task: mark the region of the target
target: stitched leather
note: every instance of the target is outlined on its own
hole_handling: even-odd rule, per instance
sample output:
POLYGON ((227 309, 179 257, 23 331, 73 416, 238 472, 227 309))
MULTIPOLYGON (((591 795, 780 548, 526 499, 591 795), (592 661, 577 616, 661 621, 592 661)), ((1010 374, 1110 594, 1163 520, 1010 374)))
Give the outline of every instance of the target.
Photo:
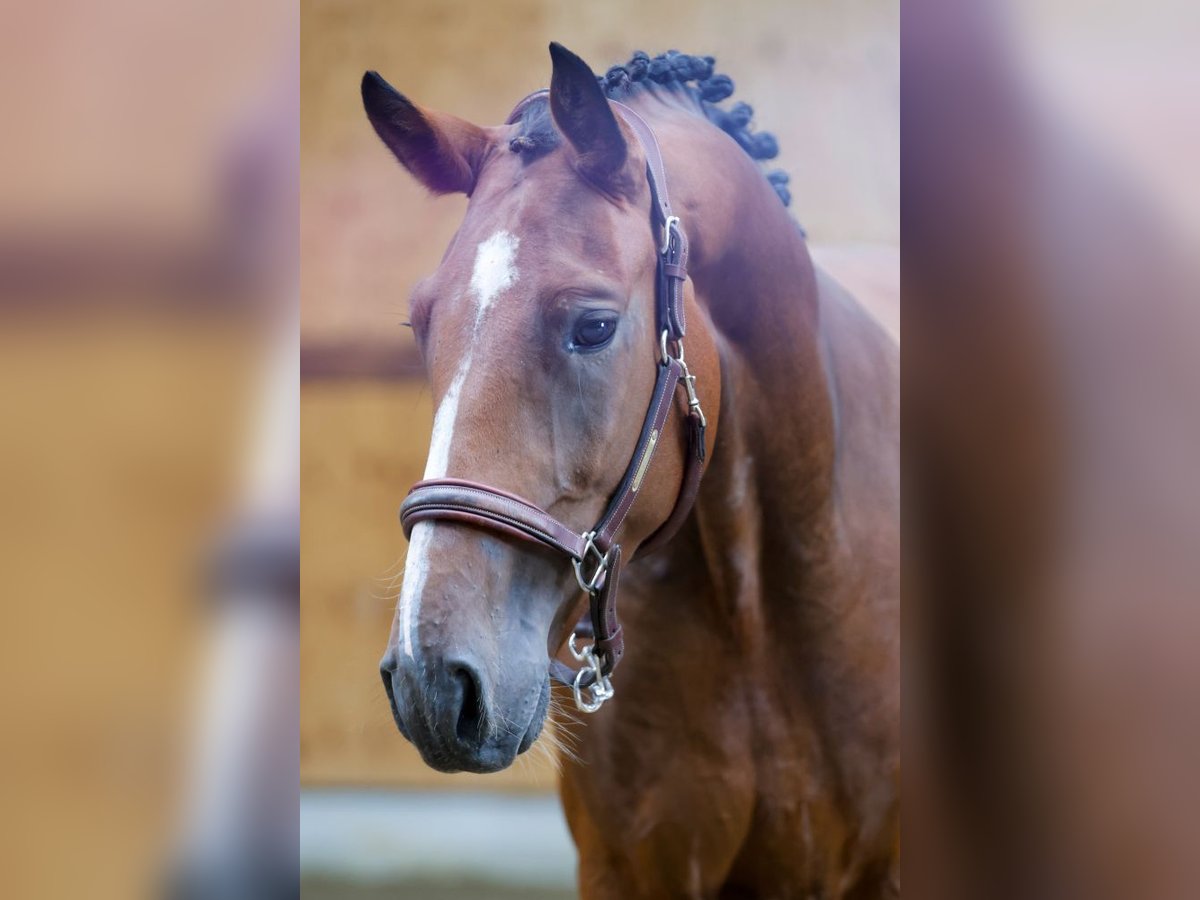
POLYGON ((651 554, 667 544, 675 536, 686 520, 697 498, 704 467, 705 445, 705 433, 697 415, 691 414, 689 418, 689 437, 684 480, 674 508, 666 521, 648 538, 638 547, 638 555, 651 554))
MULTIPOLYGON (((658 377, 647 416, 638 443, 625 474, 606 511, 596 528, 596 543, 603 553, 613 546, 616 537, 636 497, 636 492, 632 490, 637 468, 641 466, 643 453, 651 435, 656 432, 660 439, 668 416, 671 410, 674 394, 683 370, 677 360, 670 359, 666 366, 660 365, 658 377)), ((651 461, 658 445, 659 440, 651 450, 651 461)))
MULTIPOLYGON (((667 331, 671 340, 678 340, 686 334, 686 319, 682 285, 687 276, 688 243, 685 231, 680 227, 675 232, 676 237, 665 255, 660 254, 658 299, 660 304, 659 317, 659 328, 667 331)), ((654 132, 641 116, 625 104, 611 99, 610 104, 626 122, 637 137, 646 157, 649 183, 655 206, 656 241, 661 241, 661 230, 673 214, 670 202, 666 175, 661 150, 654 132)), ((534 100, 549 94, 549 90, 541 89, 528 95, 518 103, 505 121, 506 126, 517 122, 525 107, 534 100)))
POLYGON ((613 547, 606 579, 600 591, 593 595, 591 606, 593 630, 595 636, 593 648, 602 661, 602 670, 605 675, 610 675, 620 661, 624 651, 624 642, 616 607, 621 569, 621 549, 619 545, 613 547))
POLYGON ((515 536, 543 544, 576 559, 583 558, 584 538, 535 505, 516 496, 484 485, 460 479, 432 479, 415 484, 400 508, 401 523, 407 538, 416 522, 434 518, 454 518, 476 524, 492 524, 515 536))
MULTIPOLYGON (((660 328, 666 330, 670 339, 677 340, 684 336, 686 329, 682 286, 686 276, 688 245, 686 234, 681 226, 672 230, 672 238, 665 254, 660 252, 658 301, 660 305, 660 328)), ((661 229, 672 216, 664 164, 660 148, 654 132, 639 114, 619 101, 609 101, 635 133, 646 155, 649 180, 658 215, 656 223, 661 229)))

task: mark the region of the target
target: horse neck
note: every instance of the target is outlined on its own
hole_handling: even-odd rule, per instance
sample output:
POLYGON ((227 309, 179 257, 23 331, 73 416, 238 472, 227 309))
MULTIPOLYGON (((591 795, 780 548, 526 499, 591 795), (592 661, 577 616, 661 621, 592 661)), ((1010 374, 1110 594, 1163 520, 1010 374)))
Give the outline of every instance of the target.
POLYGON ((692 250, 689 268, 698 300, 710 318, 721 357, 722 400, 716 442, 695 511, 706 559, 716 584, 735 594, 750 586, 730 583, 747 577, 747 558, 773 559, 779 564, 753 566, 768 580, 774 572, 795 572, 817 552, 832 519, 835 434, 834 401, 820 314, 820 295, 813 265, 801 232, 755 165, 734 143, 707 122, 671 109, 654 124, 663 147, 674 208, 682 217, 692 250))

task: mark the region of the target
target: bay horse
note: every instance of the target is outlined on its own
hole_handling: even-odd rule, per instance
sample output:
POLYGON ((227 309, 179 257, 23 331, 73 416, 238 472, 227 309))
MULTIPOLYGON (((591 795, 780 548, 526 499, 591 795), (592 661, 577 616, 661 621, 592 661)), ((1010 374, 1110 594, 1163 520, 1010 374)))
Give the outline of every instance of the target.
POLYGON ((572 685, 578 708, 596 715, 559 723, 576 752, 562 759, 561 797, 579 855, 579 886, 583 898, 893 896, 899 894, 899 356, 897 346, 847 292, 812 264, 802 230, 786 211, 786 176, 764 176, 755 160, 775 155, 774 138, 749 130, 749 106, 718 107, 733 87, 707 57, 639 54, 599 79, 580 57, 553 43, 551 87, 520 102, 504 126, 483 127, 415 105, 372 71, 362 78, 362 100, 374 129, 407 170, 434 193, 465 192, 468 210, 438 269, 412 291, 411 322, 437 402, 426 474, 401 507, 410 542, 402 587, 381 672, 397 727, 436 770, 487 772, 503 769, 537 740, 551 704, 551 676, 572 685))

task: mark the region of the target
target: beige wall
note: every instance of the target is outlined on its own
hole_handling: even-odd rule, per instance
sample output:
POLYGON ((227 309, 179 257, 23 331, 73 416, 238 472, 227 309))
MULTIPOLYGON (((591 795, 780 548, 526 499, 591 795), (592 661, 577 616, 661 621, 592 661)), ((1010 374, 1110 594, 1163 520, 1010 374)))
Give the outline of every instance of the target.
POLYGON ((400 738, 388 710, 377 668, 385 646, 405 550, 397 515, 400 499, 423 469, 431 420, 430 396, 423 384, 413 381, 307 381, 301 401, 302 498, 301 768, 306 784, 361 783, 432 785, 456 788, 553 786, 553 776, 543 756, 527 755, 514 768, 497 776, 442 776, 423 766, 413 748, 400 738))
MULTIPOLYGON (((362 113, 358 84, 364 69, 376 69, 414 100, 485 124, 500 122, 516 100, 549 81, 548 40, 560 40, 601 70, 640 49, 653 53, 672 48, 713 55, 738 86, 734 97, 754 104, 759 127, 777 133, 783 152, 777 163, 791 174, 794 212, 819 242, 896 244, 898 240, 899 81, 898 4, 883 2, 798 3, 791 0, 674 3, 426 0, 305 0, 302 5, 302 289, 305 350, 340 340, 382 343, 386 352, 408 361, 407 294, 414 280, 434 268, 463 213, 463 198, 431 198, 409 178, 381 145, 362 113)), ((431 773, 394 731, 375 667, 385 645, 404 544, 395 513, 408 486, 421 474, 431 420, 429 393, 418 381, 309 380, 302 397, 302 775, 308 783, 347 782, 546 787, 554 780, 546 764, 532 761, 483 782, 431 773)), ((879 268, 891 279, 894 255, 879 268)))

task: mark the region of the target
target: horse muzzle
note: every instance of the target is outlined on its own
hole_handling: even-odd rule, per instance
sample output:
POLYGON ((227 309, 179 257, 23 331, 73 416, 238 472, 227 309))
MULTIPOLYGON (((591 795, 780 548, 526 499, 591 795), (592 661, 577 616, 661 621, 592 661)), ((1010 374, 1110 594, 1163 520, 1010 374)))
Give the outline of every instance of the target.
POLYGON ((439 771, 487 773, 503 770, 534 743, 541 732, 549 702, 549 682, 546 678, 527 699, 503 709, 495 701, 495 691, 484 669, 465 653, 436 659, 426 655, 410 657, 392 646, 381 661, 380 672, 396 724, 401 734, 417 748, 426 764, 439 771))

